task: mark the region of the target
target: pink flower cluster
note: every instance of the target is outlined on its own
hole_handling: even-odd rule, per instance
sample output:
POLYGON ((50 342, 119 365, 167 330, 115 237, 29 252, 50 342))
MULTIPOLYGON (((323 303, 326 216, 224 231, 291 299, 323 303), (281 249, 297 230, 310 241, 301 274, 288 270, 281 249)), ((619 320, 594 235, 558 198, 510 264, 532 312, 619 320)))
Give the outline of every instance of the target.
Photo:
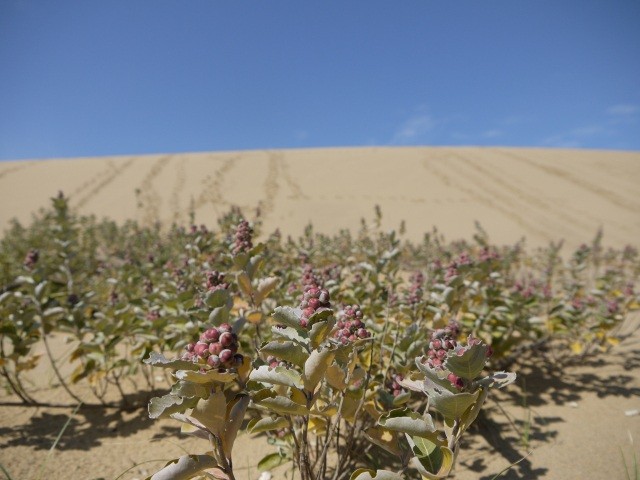
MULTIPOLYGON (((456 338, 459 333, 459 328, 456 323, 452 323, 445 328, 436 330, 432 333, 427 354, 427 359, 426 363, 431 367, 437 369, 443 369, 443 364, 448 352, 454 350, 458 344, 456 338)), ((464 385, 463 380, 451 372, 447 378, 455 388, 461 389, 464 385)))
POLYGON ((188 344, 184 353, 181 359, 199 363, 205 363, 213 368, 218 368, 222 370, 242 364, 243 356, 238 353, 238 338, 236 334, 232 332, 232 328, 228 323, 224 323, 217 327, 213 327, 208 329, 201 334, 198 342, 188 344))
POLYGON ((322 308, 331 308, 329 292, 322 287, 322 281, 315 273, 310 265, 306 265, 304 269, 302 278, 303 288, 303 292, 299 307, 303 312, 300 322, 301 326, 306 328, 308 323, 308 319, 318 310, 322 308))
POLYGON ((370 337, 370 332, 367 330, 363 321, 363 313, 358 305, 347 305, 338 315, 339 319, 336 325, 338 329, 334 332, 334 337, 340 340, 341 343, 346 345, 359 339, 364 339, 370 337))
POLYGON ((416 305, 422 301, 424 292, 423 288, 424 286, 425 278, 422 272, 415 272, 410 278, 411 284, 407 293, 406 297, 406 301, 408 304, 413 306, 416 305))
POLYGON ((234 255, 238 255, 240 253, 247 252, 253 248, 252 240, 253 230, 249 224, 246 220, 242 220, 238 225, 236 229, 234 244, 232 251, 234 255))
POLYGON ((404 392, 402 386, 398 383, 404 379, 404 376, 400 374, 394 374, 392 377, 390 384, 388 384, 388 387, 391 394, 395 397, 399 396, 400 394, 404 392))
POLYGON ((26 255, 23 263, 26 268, 30 270, 35 266, 39 259, 39 251, 36 249, 31 249, 26 255))
POLYGON ((229 289, 229 283, 224 282, 225 276, 218 271, 214 270, 215 271, 208 272, 206 275, 207 280, 206 287, 208 291, 215 291, 223 289, 229 289))

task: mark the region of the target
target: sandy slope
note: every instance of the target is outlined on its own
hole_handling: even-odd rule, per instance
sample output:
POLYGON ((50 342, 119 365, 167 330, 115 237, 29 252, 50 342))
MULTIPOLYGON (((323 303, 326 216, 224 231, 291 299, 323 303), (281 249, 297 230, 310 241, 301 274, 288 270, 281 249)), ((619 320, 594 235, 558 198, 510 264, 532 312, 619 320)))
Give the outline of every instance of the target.
MULTIPOLYGON (((343 227, 357 228, 361 217, 371 218, 374 204, 382 205, 385 225, 396 228, 404 218, 409 238, 418 239, 434 225, 449 238, 468 237, 474 232, 474 221, 479 220, 495 242, 507 243, 526 235, 529 247, 564 238, 571 247, 591 238, 599 226, 605 229, 605 243, 616 246, 640 243, 640 153, 486 148, 378 148, 274 151, 0 163, 0 229, 14 216, 24 221, 61 188, 71 199, 71 204, 81 212, 120 219, 135 218, 144 222, 186 222, 191 204, 198 222, 210 224, 233 203, 251 211, 260 203, 266 231, 279 227, 285 233, 299 234, 311 219, 318 231, 332 232, 343 227)), ((502 478, 587 479, 625 478, 621 450, 628 460, 640 441, 640 416, 626 417, 625 410, 640 409, 640 336, 637 331, 611 353, 562 372, 533 370, 524 373, 525 389, 512 389, 499 398, 499 404, 513 417, 513 426, 500 415, 497 398, 492 400, 483 431, 470 437, 455 478, 459 480, 489 479, 532 449, 533 453, 502 478), (527 424, 530 429, 528 448, 521 445, 527 424), (522 390, 527 392, 527 408, 523 408, 522 390)), ((83 410, 75 414, 56 451, 49 458, 46 453, 73 409, 37 409, 0 405, 0 462, 15 479, 112 479, 131 466, 143 462, 121 478, 143 478, 165 461, 183 453, 183 448, 197 453, 203 442, 179 439, 175 423, 147 421, 145 412, 83 410)), ((266 451, 264 442, 238 438, 236 465, 251 466, 266 451)), ((42 396, 50 401, 68 401, 48 373, 35 378, 42 396)), ((255 469, 242 471, 240 478, 258 478, 255 469)), ((13 400, 0 393, 0 404, 13 400)))
POLYGON ((164 223, 188 221, 190 209, 194 212, 196 222, 210 224, 233 204, 241 206, 249 216, 260 205, 266 232, 279 227, 283 233, 298 235, 310 220, 319 231, 330 233, 342 228, 358 228, 361 217, 371 218, 374 204, 382 206, 385 227, 397 228, 401 220, 406 220, 408 237, 418 241, 434 225, 449 238, 470 237, 477 219, 497 242, 514 242, 525 235, 529 246, 543 245, 552 240, 566 239, 568 245, 573 246, 591 238, 599 227, 604 228, 606 244, 620 246, 640 238, 640 198, 637 194, 640 177, 640 153, 598 151, 489 148, 356 148, 336 149, 262 151, 11 162, 0 162, 0 230, 14 217, 27 222, 32 212, 48 204, 48 198, 63 190, 78 211, 117 219, 134 218, 147 223, 160 220, 164 223))

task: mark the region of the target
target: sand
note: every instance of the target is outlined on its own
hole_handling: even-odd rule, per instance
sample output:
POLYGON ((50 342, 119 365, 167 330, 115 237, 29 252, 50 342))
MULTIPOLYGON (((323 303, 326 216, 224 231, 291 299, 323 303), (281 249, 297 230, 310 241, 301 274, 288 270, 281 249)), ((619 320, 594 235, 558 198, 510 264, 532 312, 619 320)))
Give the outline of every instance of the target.
MULTIPOLYGON (((239 204, 251 217, 259 204, 265 233, 279 228, 283 234, 299 235, 310 220, 317 231, 332 233, 342 228, 358 229, 362 217, 373 219, 374 204, 382 207, 384 228, 396 228, 406 220, 407 238, 417 241, 434 226, 449 239, 471 238, 478 220, 496 244, 512 243, 525 236, 528 249, 563 239, 569 249, 590 240, 601 227, 604 232, 604 244, 616 247, 640 244, 640 153, 549 149, 473 148, 357 148, 209 153, 13 162, 0 162, 0 230, 7 227, 12 217, 28 223, 33 212, 48 204, 50 198, 63 189, 75 211, 122 220, 130 218, 146 223, 188 222, 191 210, 197 223, 213 225, 218 215, 239 204)), ((637 315, 626 324, 626 331, 634 332, 612 351, 561 371, 532 368, 520 373, 521 385, 491 399, 484 428, 470 435, 459 460, 456 480, 490 479, 508 465, 531 453, 501 478, 582 479, 626 478, 623 454, 629 466, 634 452, 640 461, 640 415, 626 416, 625 411, 640 409, 640 334, 634 329, 640 322, 637 315), (511 422, 500 411, 510 414, 511 422)), ((138 463, 120 479, 144 478, 168 460, 184 453, 203 451, 202 440, 180 438, 175 422, 147 420, 145 411, 82 410, 72 415, 73 408, 27 408, 8 404, 16 399, 2 392, 0 396, 0 463, 14 479, 113 479, 138 463), (71 420, 54 453, 47 452, 70 415, 71 420)), ((256 479, 258 474, 253 465, 268 448, 263 441, 240 436, 236 450, 236 466, 244 467, 238 478, 256 479)), ((49 401, 68 401, 44 368, 35 379, 41 397, 49 401)), ((65 348, 60 337, 55 345, 65 348)))
POLYGON ((354 148, 185 154, 0 163, 0 231, 14 217, 25 223, 33 211, 49 204, 49 199, 62 189, 79 213, 91 213, 120 221, 131 217, 147 224, 159 220, 164 224, 189 221, 189 212, 193 211, 196 223, 211 224, 232 205, 238 205, 250 216, 259 204, 265 232, 279 228, 285 234, 299 235, 310 221, 318 231, 333 233, 342 228, 358 228, 361 217, 372 219, 374 204, 382 206, 384 228, 397 228, 402 220, 406 220, 407 238, 419 241, 434 225, 450 239, 471 238, 477 220, 496 242, 512 243, 525 236, 531 248, 562 239, 571 247, 591 239, 599 228, 603 228, 607 245, 622 246, 640 238, 640 198, 637 185, 640 178, 640 153, 546 149, 471 148, 354 148))

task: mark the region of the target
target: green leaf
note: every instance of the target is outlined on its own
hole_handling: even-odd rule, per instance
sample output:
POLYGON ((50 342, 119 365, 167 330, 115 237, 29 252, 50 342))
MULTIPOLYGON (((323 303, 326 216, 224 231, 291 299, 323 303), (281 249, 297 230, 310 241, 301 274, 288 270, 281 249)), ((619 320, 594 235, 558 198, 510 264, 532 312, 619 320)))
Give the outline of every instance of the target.
POLYGON ((434 408, 439 412, 447 419, 456 419, 461 417, 465 412, 476 400, 480 392, 479 390, 474 393, 461 392, 459 393, 454 393, 438 385, 428 378, 425 378, 425 390, 434 408))
POLYGON ((149 417, 153 419, 163 417, 167 417, 171 414, 182 410, 183 398, 177 395, 169 394, 160 397, 155 397, 150 400, 148 407, 149 417))
POLYGON ((483 387, 488 388, 494 387, 501 388, 508 385, 512 383, 516 380, 516 374, 511 372, 499 371, 501 372, 495 372, 475 382, 479 385, 483 387))
POLYGON ((0 295, 0 305, 1 305, 9 298, 13 296, 13 292, 11 291, 7 291, 1 294, 0 295))
POLYGON ((355 470, 350 477, 350 480, 404 480, 404 477, 399 474, 390 471, 384 470, 374 470, 368 469, 360 468, 355 470))
POLYGON ((249 254, 248 254, 244 252, 241 252, 236 255, 233 258, 234 265, 239 269, 243 269, 245 267, 249 260, 249 254))
POLYGON ((236 280, 242 292, 249 297, 252 297, 253 293, 253 288, 251 284, 251 280, 245 271, 241 271, 236 274, 236 280))
POLYGON ((221 324, 227 322, 229 318, 229 312, 228 307, 224 306, 222 307, 218 307, 213 309, 209 315, 208 320, 211 324, 216 326, 221 324))
POLYGON ((226 306, 229 307, 232 302, 229 292, 225 289, 217 289, 219 290, 209 291, 206 295, 204 301, 207 306, 212 309, 226 306))
POLYGON ((180 380, 174 384, 171 390, 171 393, 178 396, 192 398, 196 397, 199 398, 207 398, 210 393, 210 388, 204 385, 180 380))
POLYGON ((255 291, 255 301, 258 306, 277 286, 280 281, 278 277, 268 277, 260 280, 255 291))
POLYGON ((43 312, 43 316, 47 321, 55 320, 59 319, 66 313, 64 308, 60 307, 53 307, 51 308, 47 309, 43 312))
POLYGON ((404 392, 394 397, 392 402, 393 406, 397 407, 407 403, 410 400, 411 396, 410 392, 404 392))
POLYGON ((479 344, 467 347, 455 352, 449 352, 444 363, 444 368, 462 378, 469 380, 475 379, 482 371, 485 365, 486 361, 487 346, 483 344, 479 344))
POLYGON ((423 479, 434 480, 444 479, 448 476, 453 466, 454 458, 453 452, 441 442, 434 442, 423 438, 406 436, 409 442, 415 455, 412 459, 412 463, 421 475, 423 479))
POLYGON ((259 471, 266 471, 277 467, 291 460, 290 458, 279 453, 273 453, 267 455, 261 459, 258 463, 257 467, 259 471))
POLYGON ((264 355, 272 355, 279 359, 291 363, 300 367, 303 367, 305 362, 309 355, 303 347, 298 343, 291 341, 272 341, 263 344, 259 350, 264 355))
POLYGON ((226 418, 226 399, 224 394, 221 389, 210 395, 208 399, 200 399, 190 415, 201 423, 212 433, 217 436, 224 430, 226 418))
POLYGON ((267 431, 275 430, 285 428, 289 425, 287 420, 283 417, 278 417, 274 418, 268 417, 257 419, 256 417, 250 421, 247 426, 247 431, 250 433, 255 434, 267 431))
POLYGON ((297 371, 280 366, 274 368, 264 365, 253 370, 250 374, 249 379, 253 381, 275 385, 282 385, 301 389, 303 386, 302 377, 297 371))
POLYGON ((230 372, 220 372, 216 370, 210 370, 203 373, 190 370, 178 370, 175 374, 176 378, 200 384, 204 384, 214 382, 229 383, 237 378, 237 374, 230 372))
POLYGON ((313 324, 310 329, 309 334, 310 339, 312 348, 316 348, 322 344, 326 339, 335 325, 335 321, 332 317, 327 320, 319 321, 313 324))
POLYGON ((366 438, 374 444, 399 457, 402 457, 402 451, 399 445, 399 439, 397 433, 393 431, 379 427, 371 427, 363 432, 366 438))
POLYGON ((43 296, 44 290, 47 284, 47 280, 41 282, 36 286, 34 290, 34 294, 36 298, 39 302, 41 301, 43 296))
POLYGON ((277 326, 273 326, 271 331, 275 335, 286 339, 291 340, 301 345, 306 346, 309 344, 309 341, 307 332, 303 330, 295 329, 291 327, 287 327, 281 328, 277 326))
POLYGON ((276 307, 272 316, 273 320, 278 324, 282 324, 292 328, 299 332, 304 332, 306 335, 306 329, 300 325, 300 320, 302 316, 302 310, 298 308, 295 309, 290 307, 276 307))
POLYGON ((143 360, 144 363, 155 366, 160 366, 165 368, 169 368, 179 370, 198 370, 202 366, 192 362, 178 359, 172 360, 167 359, 164 355, 151 351, 149 357, 143 360))
POLYGON ((310 412, 306 407, 297 403, 286 397, 280 396, 266 397, 255 404, 265 407, 276 413, 294 415, 306 415, 310 412))
POLYGON ((395 409, 385 414, 381 415, 378 420, 378 424, 386 429, 411 435, 415 435, 427 438, 437 438, 437 433, 431 416, 427 414, 423 416, 407 408, 395 409))
POLYGON ((347 384, 345 382, 346 376, 346 372, 335 363, 328 366, 325 376, 328 384, 335 389, 342 391, 347 388, 347 384))
POLYGON ((231 459, 231 452, 238 432, 242 424, 246 410, 251 400, 249 396, 245 394, 239 394, 235 399, 231 401, 227 407, 226 423, 224 433, 221 439, 222 441, 223 449, 227 459, 231 459))
POLYGON ((335 349, 326 347, 312 350, 304 365, 303 381, 305 390, 309 392, 314 392, 317 386, 323 378, 328 367, 331 363, 335 355, 335 349))
MULTIPOLYGON (((447 378, 448 374, 447 370, 436 369, 423 362, 425 357, 420 357, 415 360, 419 370, 429 379, 434 383, 445 389, 449 390, 453 392, 455 389, 447 378)), ((416 382, 412 381, 406 384, 406 388, 414 389, 408 385, 416 386, 416 382)), ((423 384, 421 388, 426 394, 426 391, 423 384)))
POLYGON ((414 464, 423 477, 429 479, 434 479, 445 478, 450 472, 453 462, 453 456, 451 450, 446 446, 445 442, 435 442, 421 437, 413 436, 414 437, 406 436, 415 456, 412 460, 414 464))
POLYGON ((165 467, 150 477, 149 480, 187 480, 193 478, 195 475, 208 469, 212 469, 217 470, 216 478, 229 478, 220 468, 215 458, 209 455, 186 455, 168 463, 165 467))
POLYGON ((478 397, 474 403, 462 416, 460 420, 457 436, 459 439, 463 434, 475 420, 481 410, 488 395, 488 388, 482 388, 482 387, 478 391, 479 393, 478 397))
POLYGON ((256 273, 262 266, 264 262, 264 258, 262 255, 258 255, 257 252, 261 251, 260 249, 256 249, 257 246, 252 249, 250 253, 251 257, 247 265, 246 266, 245 270, 250 278, 254 278, 256 273))

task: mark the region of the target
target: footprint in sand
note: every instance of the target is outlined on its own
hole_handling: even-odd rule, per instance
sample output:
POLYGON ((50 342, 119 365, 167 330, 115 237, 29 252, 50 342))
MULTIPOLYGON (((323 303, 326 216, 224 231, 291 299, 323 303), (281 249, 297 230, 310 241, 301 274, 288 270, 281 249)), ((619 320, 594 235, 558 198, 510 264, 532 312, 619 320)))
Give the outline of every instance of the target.
POLYGON ((153 184, 155 178, 159 176, 171 159, 171 156, 163 156, 153 163, 148 172, 136 190, 139 194, 139 200, 142 205, 142 215, 141 222, 145 225, 150 225, 160 220, 160 207, 162 203, 162 196, 155 188, 153 184))
MULTIPOLYGON (((221 206, 227 207, 231 204, 225 200, 222 194, 222 190, 226 176, 237 165, 238 155, 222 160, 222 165, 213 171, 213 173, 206 176, 203 182, 203 189, 195 199, 192 206, 194 212, 207 204, 212 204, 217 214, 223 213, 217 209, 221 206)), ((211 160, 212 163, 218 164, 220 161, 211 160)))
POLYGON ((182 156, 179 161, 176 167, 175 180, 172 190, 170 200, 170 206, 172 210, 171 218, 171 222, 178 224, 183 218, 184 212, 180 204, 180 197, 185 188, 186 180, 186 169, 185 165, 186 161, 186 157, 182 156))
POLYGON ((37 165, 40 162, 24 162, 24 163, 17 165, 5 168, 1 170, 0 171, 0 179, 4 177, 13 173, 15 173, 27 168, 37 165))

